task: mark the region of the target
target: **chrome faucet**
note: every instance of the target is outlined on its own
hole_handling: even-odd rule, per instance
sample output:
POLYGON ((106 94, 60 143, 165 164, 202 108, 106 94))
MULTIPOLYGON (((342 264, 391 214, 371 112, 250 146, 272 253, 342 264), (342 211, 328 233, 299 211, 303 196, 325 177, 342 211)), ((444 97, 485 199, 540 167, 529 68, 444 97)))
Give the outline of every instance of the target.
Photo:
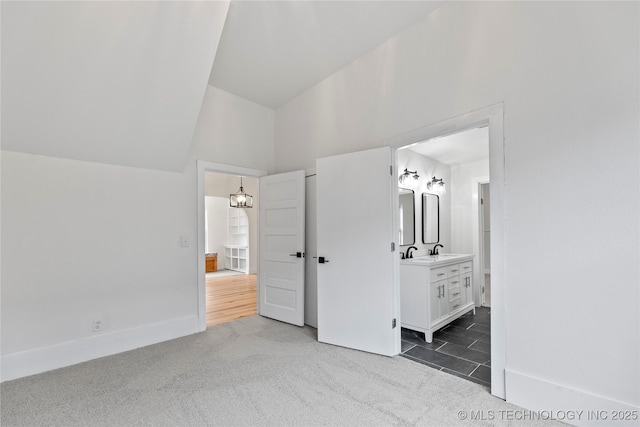
POLYGON ((407 248, 406 254, 405 258, 413 258, 413 252, 412 254, 411 249, 417 250, 418 248, 414 246, 411 246, 407 248))
POLYGON ((443 249, 443 245, 441 244, 436 244, 432 250, 429 250, 429 255, 439 255, 438 248, 438 247, 442 247, 443 249))

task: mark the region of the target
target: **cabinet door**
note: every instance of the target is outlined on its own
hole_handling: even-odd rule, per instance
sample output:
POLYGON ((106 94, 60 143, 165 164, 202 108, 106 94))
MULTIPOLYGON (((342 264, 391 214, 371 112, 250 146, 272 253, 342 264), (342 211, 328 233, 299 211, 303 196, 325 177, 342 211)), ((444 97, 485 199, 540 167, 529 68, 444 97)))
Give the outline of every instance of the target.
POLYGON ((431 285, 430 314, 430 321, 432 323, 449 314, 448 313, 447 280, 442 280, 440 281, 432 282, 431 285))

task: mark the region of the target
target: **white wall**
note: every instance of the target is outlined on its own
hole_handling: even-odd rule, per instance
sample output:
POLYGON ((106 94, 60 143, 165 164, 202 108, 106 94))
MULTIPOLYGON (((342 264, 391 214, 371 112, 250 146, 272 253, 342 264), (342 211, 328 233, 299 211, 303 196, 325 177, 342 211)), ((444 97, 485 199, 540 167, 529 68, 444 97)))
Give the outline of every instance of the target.
POLYGON ((228 214, 229 198, 205 196, 205 204, 207 235, 207 240, 206 253, 218 253, 218 269, 224 269, 224 244, 226 243, 228 231, 228 214))
POLYGON ((451 166, 451 183, 450 187, 451 197, 452 245, 452 253, 475 253, 477 249, 474 245, 474 222, 478 222, 478 196, 477 179, 481 177, 489 177, 489 160, 481 160, 483 161, 473 162, 451 166))
MULTIPOLYGON (((414 190, 415 221, 415 242, 413 246, 417 246, 418 250, 414 252, 414 256, 428 255, 428 250, 433 248, 434 244, 424 244, 422 238, 422 195, 426 190, 426 184, 434 176, 443 179, 446 184, 450 183, 451 179, 451 167, 435 160, 416 153, 408 149, 399 149, 396 156, 398 171, 398 175, 402 174, 405 168, 409 170, 418 172, 419 178, 414 190)), ((443 245, 439 250, 443 253, 455 253, 452 248, 451 241, 452 224, 451 219, 451 192, 439 195, 439 243, 443 245)), ((410 245, 402 245, 399 248, 405 252, 410 245)))
POLYGON ((2 151, 2 255, 2 319, 2 379, 6 380, 197 332, 197 241, 196 158, 266 170, 272 168, 273 130, 273 111, 209 88, 200 115, 188 164, 183 172, 166 172, 47 157, 6 151, 2 151), (92 333, 92 319, 104 320, 104 331, 92 333), (189 247, 179 247, 180 236, 188 237, 189 247))
POLYGON ((450 188, 451 194, 452 253, 471 253, 475 255, 473 262, 474 274, 474 299, 479 306, 481 302, 480 290, 485 281, 481 264, 479 241, 478 183, 480 181, 488 181, 489 173, 489 159, 473 162, 451 166, 451 184, 450 188))
POLYGON ((97 1, 57 2, 2 2, 2 99, 3 121, 1 130, 3 149, 65 158, 163 170, 182 171, 186 163, 193 132, 229 7, 229 1, 201 2, 103 2, 97 1))
POLYGON ((182 189, 191 184, 183 174, 114 166, 3 151, 2 160, 2 328, 2 346, 3 356, 158 323, 193 317, 195 313, 195 275, 193 254, 194 238, 188 206, 194 203, 182 189), (102 320, 103 330, 99 335, 92 332, 92 320, 102 320), (189 238, 189 247, 180 247, 180 236, 189 238))
POLYGON ((501 102, 504 106, 505 182, 505 297, 507 399, 533 409, 566 409, 577 405, 588 408, 640 406, 640 382, 639 249, 639 62, 639 3, 628 2, 448 2, 431 15, 276 110, 276 170, 314 167, 315 158, 380 146, 388 138, 501 102), (538 399, 530 391, 538 384, 538 399))
POLYGON ((273 110, 243 99, 211 86, 207 86, 199 118, 192 141, 192 152, 198 154, 195 158, 218 163, 245 167, 269 171, 274 170, 274 126, 275 114, 273 110))

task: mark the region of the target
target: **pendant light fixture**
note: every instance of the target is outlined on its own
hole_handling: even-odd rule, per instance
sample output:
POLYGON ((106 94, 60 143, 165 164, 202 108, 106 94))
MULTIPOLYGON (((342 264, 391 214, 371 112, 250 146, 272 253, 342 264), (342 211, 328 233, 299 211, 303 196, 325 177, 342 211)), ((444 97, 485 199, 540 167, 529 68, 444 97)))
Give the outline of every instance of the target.
POLYGON ((252 196, 244 192, 242 182, 242 177, 240 177, 240 187, 238 191, 234 194, 230 194, 230 207, 237 208, 252 208, 253 199, 252 196))
POLYGON ((427 190, 433 193, 439 194, 443 194, 446 193, 446 189, 445 184, 442 179, 438 179, 434 176, 433 176, 431 181, 428 182, 426 186, 427 190))

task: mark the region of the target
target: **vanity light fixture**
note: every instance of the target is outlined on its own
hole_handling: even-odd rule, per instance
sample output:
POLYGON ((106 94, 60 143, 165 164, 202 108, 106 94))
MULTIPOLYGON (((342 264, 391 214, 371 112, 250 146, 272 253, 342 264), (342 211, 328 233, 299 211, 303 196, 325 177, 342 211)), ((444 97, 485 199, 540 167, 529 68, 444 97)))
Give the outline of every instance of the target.
POLYGON ((408 186, 412 186, 416 184, 417 184, 419 176, 416 171, 410 171, 406 168, 405 167, 404 172, 404 173, 399 176, 399 181, 401 185, 408 186))
POLYGON ((442 179, 437 179, 434 175, 432 179, 432 180, 427 183, 426 187, 428 191, 438 194, 442 194, 446 193, 446 189, 445 184, 442 179))
POLYGON ((240 177, 241 183, 240 181, 240 186, 239 191, 234 194, 230 194, 230 207, 237 208, 252 208, 252 196, 244 192, 242 184, 242 177, 240 177))

